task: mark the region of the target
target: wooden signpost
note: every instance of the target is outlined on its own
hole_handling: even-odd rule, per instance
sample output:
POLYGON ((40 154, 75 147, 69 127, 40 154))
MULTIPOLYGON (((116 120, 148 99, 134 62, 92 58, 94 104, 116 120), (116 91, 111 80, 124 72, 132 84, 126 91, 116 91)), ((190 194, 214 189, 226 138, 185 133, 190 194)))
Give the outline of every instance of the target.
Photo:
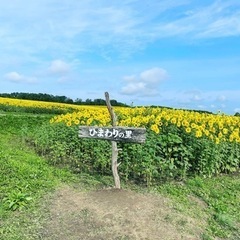
POLYGON ((146 130, 145 128, 141 128, 121 127, 101 127, 83 126, 79 126, 79 137, 82 138, 93 138, 105 140, 116 141, 126 142, 139 143, 144 143, 146 139, 146 130))
POLYGON ((106 102, 109 113, 111 117, 112 127, 103 127, 83 126, 79 126, 79 137, 82 138, 93 138, 111 141, 112 145, 112 170, 115 184, 115 188, 120 189, 120 179, 118 173, 118 166, 121 164, 117 162, 118 152, 120 149, 117 148, 117 142, 119 141, 123 142, 138 143, 144 143, 146 139, 146 130, 145 128, 141 128, 123 127, 116 126, 116 116, 110 103, 109 96, 108 92, 105 92, 105 94, 106 102))

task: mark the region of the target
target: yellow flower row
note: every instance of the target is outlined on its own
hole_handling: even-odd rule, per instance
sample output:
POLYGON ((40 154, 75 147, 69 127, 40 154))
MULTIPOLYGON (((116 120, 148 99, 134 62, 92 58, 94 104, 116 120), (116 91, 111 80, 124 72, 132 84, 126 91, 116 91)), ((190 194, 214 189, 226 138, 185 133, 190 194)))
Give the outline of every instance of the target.
MULTIPOLYGON (((142 107, 140 108, 114 108, 118 119, 117 125, 122 126, 145 127, 149 128, 157 134, 161 132, 161 128, 167 125, 172 124, 184 129, 188 133, 194 134, 197 138, 204 137, 204 136, 213 140, 217 143, 221 141, 240 142, 239 128, 240 124, 240 118, 238 117, 223 115, 215 115, 190 111, 159 108, 142 107)), ((111 122, 107 108, 91 107, 85 106, 78 112, 57 116, 51 119, 51 123, 56 122, 63 122, 70 126, 73 124, 80 125, 87 125, 108 126, 111 122)))
POLYGON ((64 122, 67 126, 76 125, 89 125, 106 126, 110 125, 111 121, 108 112, 107 108, 92 106, 81 106, 81 110, 76 112, 66 114, 62 114, 58 116, 53 117, 50 121, 50 123, 59 122, 64 122))
MULTIPOLYGON (((80 105, 68 104, 52 102, 48 102, 31 100, 16 99, 8 98, 4 98, 0 97, 0 105, 12 106, 19 107, 33 108, 50 109, 55 109, 77 111, 82 109, 82 106, 80 105)), ((87 106, 90 107, 91 109, 91 106, 87 106)))
MULTIPOLYGON (((181 110, 177 110, 162 108, 140 107, 138 108, 114 107, 118 120, 117 125, 122 126, 145 127, 150 129, 158 134, 164 126, 171 124, 175 125, 190 134, 194 134, 197 138, 204 137, 210 138, 217 143, 221 141, 240 142, 240 134, 239 130, 240 122, 240 118, 235 116, 217 115, 181 110)), ((51 123, 58 122, 64 122, 67 126, 76 125, 85 125, 108 126, 112 123, 106 106, 82 106, 70 104, 57 103, 15 99, 7 98, 0 98, 0 105, 6 105, 20 107, 30 107, 52 109, 61 109, 75 112, 57 116, 51 119, 51 123)))

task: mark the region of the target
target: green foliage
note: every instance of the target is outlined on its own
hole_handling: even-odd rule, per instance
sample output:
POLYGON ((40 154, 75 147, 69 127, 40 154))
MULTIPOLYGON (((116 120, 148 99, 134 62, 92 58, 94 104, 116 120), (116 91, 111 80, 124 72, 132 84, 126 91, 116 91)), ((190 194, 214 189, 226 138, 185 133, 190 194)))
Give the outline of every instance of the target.
POLYGON ((64 114, 68 112, 72 112, 73 111, 71 108, 67 109, 60 109, 56 107, 56 108, 32 107, 26 106, 28 107, 22 106, 18 106, 10 105, 0 104, 0 112, 9 113, 25 113, 42 114, 64 114))
POLYGON ((30 135, 33 130, 37 127, 41 126, 44 123, 48 122, 52 115, 46 115, 40 114, 42 115, 22 114, 17 115, 15 114, 9 114, 11 113, 7 114, 0 115, 0 132, 4 135, 7 133, 15 134, 19 135, 21 133, 24 138, 24 135, 30 135))
POLYGON ((106 174, 110 174, 110 162, 111 154, 109 142, 105 141, 96 140, 88 139, 80 139, 78 136, 78 131, 77 127, 68 127, 64 124, 60 124, 52 125, 46 124, 39 128, 34 130, 34 138, 28 139, 28 142, 35 147, 36 151, 42 156, 46 156, 51 164, 56 165, 67 165, 71 167, 73 171, 80 172, 86 172, 106 174))
MULTIPOLYGON (((239 170, 240 148, 240 143, 221 142, 220 144, 216 144, 212 141, 206 138, 197 138, 192 134, 187 133, 182 129, 173 124, 169 124, 163 128, 161 133, 157 134, 147 129, 147 139, 144 144, 122 143, 118 143, 119 153, 118 160, 121 164, 119 169, 121 177, 128 180, 145 183, 149 185, 159 182, 160 180, 179 179, 184 179, 189 176, 200 175, 204 177, 209 177, 223 173, 237 172, 239 170)), ((83 139, 78 137, 78 129, 76 126, 68 127, 62 123, 56 124, 51 124, 46 123, 33 131, 32 136, 29 136, 28 141, 36 150, 41 155, 46 156, 51 164, 56 165, 68 165, 76 172, 82 172, 103 174, 111 174, 110 160, 111 158, 111 144, 107 141, 92 139, 83 139)))
POLYGON ((27 206, 28 204, 33 198, 29 196, 29 194, 21 192, 22 191, 15 191, 17 192, 13 192, 8 196, 4 198, 3 199, 3 203, 4 207, 8 210, 14 210, 14 211, 18 209, 22 209, 22 208, 27 206))

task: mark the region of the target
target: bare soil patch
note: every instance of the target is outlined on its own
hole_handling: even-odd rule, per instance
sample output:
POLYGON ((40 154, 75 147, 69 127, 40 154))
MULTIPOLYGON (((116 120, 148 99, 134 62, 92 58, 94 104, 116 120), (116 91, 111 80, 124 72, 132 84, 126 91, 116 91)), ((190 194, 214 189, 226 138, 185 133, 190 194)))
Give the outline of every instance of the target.
POLYGON ((68 186, 65 186, 55 192, 53 196, 48 200, 49 216, 45 225, 40 234, 41 239, 52 240, 102 240, 148 240, 153 240, 157 239, 168 240, 176 240, 180 239, 189 240, 201 239, 200 235, 204 228, 205 223, 202 222, 178 211, 169 204, 169 200, 159 195, 138 193, 134 191, 126 190, 105 189, 86 192, 81 191, 68 186))

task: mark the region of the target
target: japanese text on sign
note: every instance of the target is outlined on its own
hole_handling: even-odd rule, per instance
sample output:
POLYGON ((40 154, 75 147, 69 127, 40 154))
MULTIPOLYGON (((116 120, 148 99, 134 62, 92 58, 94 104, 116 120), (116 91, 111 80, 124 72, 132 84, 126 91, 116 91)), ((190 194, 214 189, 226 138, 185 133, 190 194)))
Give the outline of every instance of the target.
POLYGON ((141 143, 145 142, 146 136, 146 129, 144 128, 123 127, 105 127, 85 126, 79 126, 79 137, 84 138, 93 138, 105 140, 117 141, 128 142, 137 143, 141 143))
POLYGON ((98 136, 96 137, 102 138, 100 137, 110 138, 114 138, 131 139, 132 137, 132 131, 130 130, 120 130, 113 128, 89 128, 89 135, 93 137, 98 136))

